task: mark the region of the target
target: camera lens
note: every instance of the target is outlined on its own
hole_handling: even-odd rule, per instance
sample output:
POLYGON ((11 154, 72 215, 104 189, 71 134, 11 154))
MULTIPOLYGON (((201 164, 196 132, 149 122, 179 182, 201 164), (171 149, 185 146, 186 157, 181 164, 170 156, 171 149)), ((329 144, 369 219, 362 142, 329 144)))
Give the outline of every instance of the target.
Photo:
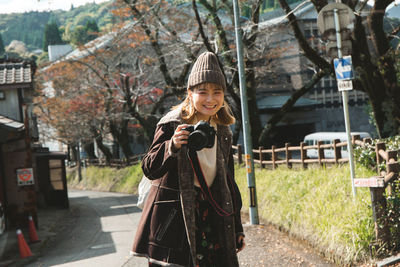
POLYGON ((188 144, 189 148, 195 151, 201 150, 203 148, 207 145, 208 139, 206 135, 203 131, 193 131, 195 132, 191 133, 188 139, 188 144))

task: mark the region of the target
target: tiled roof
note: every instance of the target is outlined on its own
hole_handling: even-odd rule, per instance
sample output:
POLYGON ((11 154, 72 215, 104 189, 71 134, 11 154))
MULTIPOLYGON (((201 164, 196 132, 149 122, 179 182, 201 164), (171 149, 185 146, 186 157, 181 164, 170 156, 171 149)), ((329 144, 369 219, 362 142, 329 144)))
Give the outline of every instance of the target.
POLYGON ((31 83, 32 81, 32 74, 31 65, 26 63, 1 63, 0 66, 0 86, 3 85, 19 84, 24 83, 31 83))
MULTIPOLYGON (((260 18, 259 28, 267 28, 272 26, 276 26, 282 23, 286 23, 288 21, 287 16, 284 11, 280 8, 276 9, 276 10, 262 14, 260 18)), ((291 8, 294 13, 295 16, 299 18, 300 17, 305 13, 309 11, 310 10, 314 9, 315 13, 315 19, 317 18, 317 14, 313 5, 313 4, 307 1, 308 2, 298 2, 291 4, 291 8)))
POLYGON ((8 118, 0 115, 0 127, 3 127, 17 131, 23 130, 24 128, 24 124, 22 123, 8 118))

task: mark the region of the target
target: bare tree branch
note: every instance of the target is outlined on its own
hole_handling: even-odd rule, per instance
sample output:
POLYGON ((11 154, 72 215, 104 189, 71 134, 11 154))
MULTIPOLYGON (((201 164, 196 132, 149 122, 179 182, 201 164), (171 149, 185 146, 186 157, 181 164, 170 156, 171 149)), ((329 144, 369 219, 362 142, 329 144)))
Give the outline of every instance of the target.
MULTIPOLYGON (((160 64, 159 68, 164 77, 164 79, 168 86, 173 90, 174 90, 175 84, 169 73, 167 65, 165 59, 165 57, 157 40, 152 34, 152 33, 149 27, 144 21, 145 20, 141 20, 140 24, 146 35, 149 39, 152 46, 157 56, 158 60, 160 64)), ((134 1, 132 4, 129 0, 123 0, 130 8, 133 11, 134 15, 138 18, 143 18, 144 16, 137 8, 134 1)))
POLYGON ((287 17, 289 21, 290 26, 291 26, 296 38, 298 41, 301 48, 304 52, 309 60, 310 60, 321 69, 330 69, 332 68, 330 64, 324 59, 312 48, 310 46, 304 36, 299 26, 298 25, 296 17, 291 11, 292 11, 288 4, 286 0, 279 0, 279 2, 282 8, 288 15, 287 17))
POLYGON ((390 34, 389 33, 388 40, 389 42, 395 38, 396 38, 398 33, 400 32, 400 26, 396 27, 395 30, 394 28, 390 34))
POLYGON ((259 140, 259 144, 266 144, 271 131, 282 118, 286 114, 292 109, 297 100, 311 89, 325 76, 329 74, 326 70, 322 70, 315 74, 314 74, 310 81, 308 82, 301 88, 291 95, 291 96, 286 102, 280 109, 280 110, 271 117, 262 131, 259 140))
POLYGON ((320 12, 322 8, 328 4, 328 1, 326 0, 309 0, 312 2, 316 9, 318 13, 320 12))
POLYGON ((194 11, 198 26, 199 26, 199 32, 208 51, 215 53, 210 44, 207 36, 205 35, 202 21, 201 20, 197 7, 196 0, 192 0, 192 6, 194 11))

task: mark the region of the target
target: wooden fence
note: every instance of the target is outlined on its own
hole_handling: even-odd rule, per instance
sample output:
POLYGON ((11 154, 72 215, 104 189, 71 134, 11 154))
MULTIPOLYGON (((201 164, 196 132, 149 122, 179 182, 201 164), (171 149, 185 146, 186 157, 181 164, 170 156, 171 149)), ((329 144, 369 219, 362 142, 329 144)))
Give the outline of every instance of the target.
POLYGON ((390 250, 395 246, 399 246, 400 241, 398 236, 392 236, 391 233, 390 228, 395 228, 400 226, 398 225, 393 225, 388 215, 388 211, 386 195, 391 197, 395 192, 399 193, 400 188, 393 183, 398 179, 400 168, 398 160, 398 155, 399 151, 395 150, 386 151, 386 147, 385 143, 378 143, 375 145, 376 159, 376 168, 378 176, 369 178, 372 179, 378 179, 383 182, 379 183, 376 183, 376 187, 370 187, 371 195, 371 200, 373 212, 373 217, 375 225, 375 235, 378 246, 384 246, 390 250), (381 171, 380 169, 383 162, 385 165, 385 169, 381 171))
MULTIPOLYGON (((291 146, 287 142, 283 148, 277 148, 273 146, 269 149, 265 149, 261 147, 257 150, 253 149, 253 153, 255 156, 254 162, 260 165, 260 168, 264 168, 267 166, 271 166, 273 170, 279 165, 285 165, 290 168, 294 164, 302 164, 300 165, 306 168, 308 164, 317 163, 321 165, 328 163, 339 163, 348 162, 348 158, 342 158, 342 154, 341 151, 342 147, 347 147, 347 142, 342 142, 338 139, 334 139, 332 144, 323 144, 320 140, 317 145, 308 146, 303 142, 298 146, 291 146), (311 149, 316 149, 318 152, 318 158, 312 159, 307 156, 307 150, 311 149), (325 151, 328 149, 333 149, 334 153, 334 158, 325 158, 325 151), (300 153, 300 158, 293 158, 292 155, 296 151, 300 153), (279 156, 284 153, 284 157, 279 156)), ((104 167, 106 166, 120 168, 132 165, 138 163, 145 154, 139 154, 127 159, 111 159, 108 163, 105 158, 93 159, 86 159, 83 161, 86 166, 95 166, 104 167)), ((234 157, 241 165, 243 162, 243 150, 240 144, 236 146, 232 146, 235 152, 234 157)), ((359 136, 355 135, 353 138, 353 144, 364 146, 367 143, 371 143, 371 139, 365 139, 361 142, 359 136)), ((76 164, 71 163, 72 166, 76 164)))
POLYGON ((91 159, 86 159, 83 161, 86 167, 87 166, 110 167, 117 168, 121 168, 133 165, 139 163, 142 158, 143 158, 144 154, 140 154, 131 157, 127 159, 126 158, 122 159, 111 159, 108 163, 105 158, 91 159))
MULTIPOLYGON (((335 164, 348 162, 349 158, 342 158, 342 147, 347 147, 347 142, 342 142, 338 139, 334 139, 331 144, 324 144, 322 141, 318 141, 317 145, 307 145, 302 141, 299 146, 291 146, 286 142, 285 147, 279 148, 273 146, 269 149, 264 149, 264 147, 259 147, 259 149, 253 149, 254 159, 255 163, 259 164, 260 168, 262 169, 269 165, 273 170, 279 165, 285 165, 289 168, 291 168, 293 164, 299 164, 304 168, 306 168, 308 164, 317 164, 321 165, 326 164, 335 164), (317 158, 309 158, 307 155, 307 151, 312 149, 316 150, 318 155, 317 158), (325 153, 328 149, 333 151, 334 158, 326 158, 325 153), (300 158, 292 158, 293 152, 298 152, 300 158)), ((243 163, 243 149, 240 144, 236 146, 232 146, 235 152, 234 157, 240 165, 243 163)), ((370 138, 364 138, 362 142, 359 135, 352 136, 352 144, 354 145, 364 146, 372 141, 370 138)))

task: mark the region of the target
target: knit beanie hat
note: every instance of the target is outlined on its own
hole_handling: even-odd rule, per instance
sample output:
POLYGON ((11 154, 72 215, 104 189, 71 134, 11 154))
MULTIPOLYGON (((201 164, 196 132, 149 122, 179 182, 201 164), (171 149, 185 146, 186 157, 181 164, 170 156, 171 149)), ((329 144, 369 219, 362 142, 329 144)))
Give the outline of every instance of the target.
POLYGON ((187 89, 190 89, 197 85, 208 82, 217 84, 221 86, 226 91, 226 85, 225 78, 219 66, 217 57, 214 53, 210 52, 204 52, 199 56, 194 64, 188 79, 187 89))

